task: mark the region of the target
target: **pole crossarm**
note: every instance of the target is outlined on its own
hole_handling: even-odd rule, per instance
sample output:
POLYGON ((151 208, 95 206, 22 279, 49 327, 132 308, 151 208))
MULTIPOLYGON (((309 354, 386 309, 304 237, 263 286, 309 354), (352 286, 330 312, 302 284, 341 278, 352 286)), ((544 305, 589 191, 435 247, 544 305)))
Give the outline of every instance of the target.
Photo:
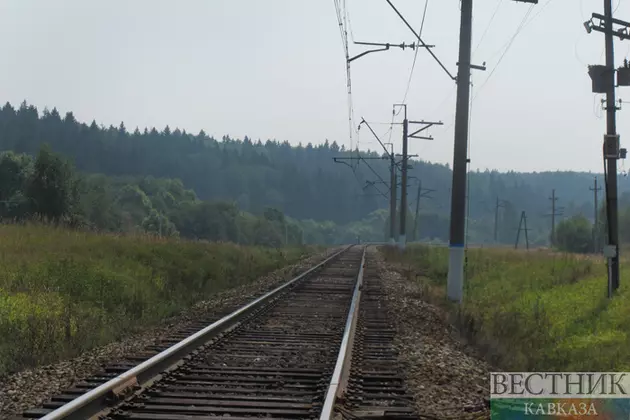
POLYGON ((389 46, 388 46, 384 48, 370 50, 366 51, 348 59, 348 63, 350 63, 355 60, 364 56, 371 53, 384 51, 389 50, 389 46))
POLYGON ((383 181, 366 181, 366 185, 363 187, 364 189, 368 187, 368 186, 372 186, 376 184, 387 184, 383 181))
POLYGON ((354 169, 351 165, 344 161, 345 159, 352 160, 354 160, 351 158, 333 158, 333 159, 335 163, 339 163, 344 164, 348 166, 352 169, 354 170, 354 169))
MULTIPOLYGON (((384 181, 379 180, 377 181, 366 181, 364 186, 363 189, 364 190, 370 186, 374 186, 377 184, 382 184, 387 186, 389 185, 388 183, 384 181)), ((402 184, 401 182, 397 182, 396 186, 402 186, 402 184)), ((412 185, 408 183, 407 186, 411 186, 412 185)))
POLYGON ((394 159, 393 158, 392 154, 388 151, 384 144, 380 139, 366 120, 362 117, 362 120, 360 124, 359 122, 359 129, 362 124, 365 124, 382 147, 385 151, 387 155, 387 158, 392 159, 394 159))
POLYGON ((393 47, 397 48, 401 48, 403 51, 407 48, 414 50, 421 47, 424 48, 434 48, 436 45, 425 45, 421 46, 415 43, 408 44, 404 43, 399 44, 389 43, 362 42, 361 42, 357 41, 353 43, 357 45, 372 46, 379 46, 384 48, 373 49, 363 52, 353 57, 348 59, 348 63, 353 61, 368 54, 376 52, 386 51, 393 47))
MULTIPOLYGON (((471 69, 483 71, 486 71, 487 69, 485 65, 486 64, 484 61, 483 65, 478 65, 470 64, 467 66, 471 69)), ((455 64, 458 66, 461 64, 458 62, 455 64)))
MULTIPOLYGON (((605 16, 601 14, 597 13, 593 13, 591 20, 584 23, 586 29, 589 34, 593 30, 598 32, 607 33, 606 24, 607 24, 607 20, 605 16)), ((622 27, 615 29, 613 26, 612 31, 612 35, 617 37, 622 40, 630 39, 630 23, 616 18, 611 18, 611 22, 622 27)))
POLYGON ((435 139, 431 136, 420 136, 416 135, 426 130, 432 126, 437 125, 443 125, 442 121, 438 122, 415 121, 409 121, 409 124, 420 124, 424 126, 408 135, 408 137, 412 138, 428 140, 432 140, 435 139))
MULTIPOLYGON (((361 156, 357 156, 359 157, 349 157, 333 158, 334 161, 339 163, 343 163, 351 167, 351 166, 347 164, 344 160, 363 160, 372 172, 379 180, 384 181, 381 176, 377 173, 367 161, 368 159, 361 156)), ((388 158, 382 157, 373 157, 373 159, 376 159, 383 160, 388 158)))
POLYGON ((421 45, 421 47, 426 49, 431 55, 434 59, 454 82, 457 78, 449 71, 441 61, 435 54, 431 49, 431 46, 427 45, 422 39, 419 34, 415 31, 390 0, 386 0, 387 2, 418 40, 421 45))
POLYGON ((379 157, 334 157, 333 160, 338 163, 340 163, 344 160, 384 160, 388 159, 387 157, 383 156, 379 157))
MULTIPOLYGON (((356 160, 363 160, 371 171, 382 181, 383 180, 381 176, 368 164, 367 160, 384 160, 389 158, 383 157, 364 157, 361 156, 357 157, 333 157, 333 161, 336 163, 341 163, 346 165, 350 167, 354 172, 354 168, 344 160, 348 160, 353 161, 356 160)), ((388 198, 387 194, 383 193, 377 188, 377 191, 386 198, 388 198)))
MULTIPOLYGON (((397 161, 394 161, 395 166, 398 172, 402 172, 402 164, 405 160, 405 159, 401 159, 397 161)), ((419 157, 419 155, 415 154, 409 155, 408 153, 406 161, 407 160, 414 157, 419 157)), ((413 167, 410 163, 406 166, 410 169, 414 168, 413 167)), ((396 154, 397 157, 401 157, 402 158, 404 156, 401 154, 396 154)))
MULTIPOLYGON (((385 199, 389 199, 389 197, 387 193, 383 193, 376 185, 372 185, 376 190, 380 196, 384 197, 385 199)), ((365 191, 365 188, 364 189, 365 191)))

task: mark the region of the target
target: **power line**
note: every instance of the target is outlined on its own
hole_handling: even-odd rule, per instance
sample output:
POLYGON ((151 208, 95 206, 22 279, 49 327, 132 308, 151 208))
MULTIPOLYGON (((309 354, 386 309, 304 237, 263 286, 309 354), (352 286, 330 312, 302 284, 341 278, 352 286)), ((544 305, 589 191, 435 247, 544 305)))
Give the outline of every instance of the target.
MULTIPOLYGON (((419 48, 415 49, 414 56, 405 92, 404 97, 401 103, 406 103, 406 98, 407 98, 414 72, 419 48)), ((425 5, 421 25, 418 36, 421 37, 423 30, 428 8, 429 0, 425 0, 425 5)))
POLYGON ((421 39, 420 35, 418 35, 408 22, 397 9, 390 0, 386 0, 387 2, 396 13, 409 29, 415 36, 422 45, 421 46, 425 48, 435 60, 448 75, 452 80, 456 80, 456 77, 451 74, 450 72, 439 59, 432 51, 430 47, 421 39))
MULTIPOLYGON (((352 164, 348 164, 344 162, 340 161, 339 162, 339 163, 343 163, 350 167, 351 169, 355 179, 360 188, 363 189, 363 185, 359 179, 356 172, 358 165, 358 163, 356 168, 352 164)), ((378 188, 379 187, 374 186, 378 193, 385 198, 388 199, 389 197, 378 188)), ((363 160, 367 165, 367 162, 363 157, 359 156, 359 160, 363 160)), ((368 167, 374 172, 374 171, 368 163, 368 167)), ((351 161, 355 158, 349 158, 351 161)))
MULTIPOLYGON (((538 18, 547 8, 554 0, 548 0, 529 21, 525 22, 521 30, 525 29, 528 26, 538 18)), ((511 39, 510 39, 494 53, 488 58, 485 60, 490 61, 504 50, 512 41, 511 39)))
POLYGON ((527 27, 544 12, 547 8, 554 0, 548 0, 538 11, 525 25, 524 27, 527 27))
POLYGON ((472 54, 474 55, 477 50, 485 38, 492 24, 503 1, 504 0, 498 0, 496 7, 492 15, 490 20, 487 25, 486 28, 483 33, 472 54))
POLYGON ((340 0, 333 0, 336 12, 340 32, 345 56, 346 68, 347 96, 348 118, 350 149, 353 149, 354 112, 352 97, 352 89, 348 40, 347 27, 347 11, 345 7, 345 0, 343 0, 343 8, 339 1, 340 0))
POLYGON ((343 1, 343 5, 345 12, 345 18, 347 22, 347 26, 350 32, 350 38, 353 42, 355 41, 352 26, 352 24, 349 11, 346 2, 346 0, 343 1))
POLYGON ((456 91, 456 85, 453 85, 449 93, 439 104, 434 110, 435 113, 448 103, 448 101, 452 98, 456 91))
POLYGON ((496 64, 488 76, 483 83, 478 89, 473 99, 474 102, 479 93, 492 77, 496 71, 503 59, 506 55, 516 38, 520 33, 525 26, 525 24, 534 7, 534 4, 532 4, 527 11, 516 31, 509 41, 507 46, 500 57, 496 64))
POLYGON ((363 124, 365 124, 373 135, 384 150, 388 157, 391 158, 393 157, 387 149, 383 143, 373 130, 368 122, 363 118, 360 124, 359 123, 359 127, 363 124))
POLYGON ((343 30, 343 20, 341 14, 341 8, 338 0, 333 0, 333 1, 335 8, 338 24, 342 41, 343 42, 344 41, 343 30))
POLYGON ((364 162, 375 176, 386 185, 388 185, 387 184, 384 180, 372 167, 366 160, 362 158, 361 160, 364 162))
POLYGON ((391 143, 391 139, 393 131, 394 120, 396 115, 398 115, 395 113, 395 109, 393 106, 392 111, 392 117, 390 125, 390 129, 388 142, 391 143))

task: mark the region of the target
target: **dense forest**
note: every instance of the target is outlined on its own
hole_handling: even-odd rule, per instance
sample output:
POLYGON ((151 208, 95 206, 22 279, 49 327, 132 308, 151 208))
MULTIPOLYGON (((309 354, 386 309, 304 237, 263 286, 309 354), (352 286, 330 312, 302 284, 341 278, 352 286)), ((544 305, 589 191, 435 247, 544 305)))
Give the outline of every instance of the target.
POLYGON ((371 230, 382 229, 385 212, 375 211, 369 219, 339 227, 331 222, 299 221, 286 216, 279 210, 266 206, 259 216, 240 210, 233 201, 200 201, 193 190, 185 189, 180 180, 162 178, 125 176, 111 177, 100 174, 78 174, 70 162, 61 155, 52 152, 45 144, 35 158, 10 151, 0 153, 0 216, 3 220, 20 222, 38 220, 104 232, 146 233, 162 236, 181 236, 187 238, 272 246, 276 247, 285 244, 320 244, 338 242, 354 242, 366 228, 368 237, 371 230))
MULTIPOLYGON (((56 109, 40 111, 25 102, 16 108, 8 103, 0 109, 0 150, 14 152, 2 160, 20 174, 8 191, 4 180, 1 193, 5 204, 4 217, 14 217, 25 209, 22 199, 28 194, 29 178, 37 165, 26 156, 37 156, 43 144, 48 144, 52 152, 45 150, 44 157, 59 154, 72 162, 63 167, 81 174, 71 190, 77 197, 74 213, 85 224, 94 228, 115 231, 141 230, 192 237, 253 242, 250 226, 261 220, 277 223, 275 242, 299 241, 312 242, 345 242, 356 239, 381 240, 386 238, 388 218, 387 185, 377 184, 368 187, 367 181, 389 180, 388 160, 369 160, 347 165, 334 162, 333 157, 353 156, 380 157, 380 152, 347 150, 333 142, 292 146, 286 141, 221 138, 216 140, 202 132, 195 134, 167 126, 162 129, 148 128, 128 130, 124 124, 106 127, 77 121, 70 111, 62 117, 56 109), (233 220, 241 229, 231 230, 223 217, 233 220)), ((501 200, 497 226, 499 243, 513 243, 521 212, 526 210, 531 243, 544 246, 550 239, 550 194, 554 188, 563 214, 557 221, 579 215, 593 219, 593 195, 591 190, 594 174, 569 172, 526 173, 486 171, 470 173, 469 241, 477 243, 494 242, 495 206, 497 198, 501 200)), ((449 166, 420 161, 411 161, 409 184, 409 238, 445 241, 448 235, 451 173, 449 166), (421 187, 436 190, 420 199, 418 222, 413 223, 420 181, 421 187)), ((630 203, 629 182, 620 178, 622 202, 630 203)), ((31 197, 29 213, 35 211, 31 197)))

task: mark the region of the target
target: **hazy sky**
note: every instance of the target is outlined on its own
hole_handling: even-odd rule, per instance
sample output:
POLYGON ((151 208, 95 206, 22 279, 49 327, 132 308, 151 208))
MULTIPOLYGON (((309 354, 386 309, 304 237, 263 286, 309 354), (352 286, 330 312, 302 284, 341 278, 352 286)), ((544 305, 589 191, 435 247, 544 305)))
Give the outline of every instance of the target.
MULTIPOLYGON (((334 141, 350 147, 343 52, 333 0, 117 0, 101 1, 69 0, 3 0, 0 4, 0 100, 17 104, 25 99, 39 108, 56 106, 61 112, 72 111, 79 120, 118 125, 122 120, 130 130, 138 126, 179 127, 195 133, 202 128, 210 135, 285 140, 295 143, 334 141)), ((492 71, 531 5, 510 0, 475 0, 473 46, 475 63, 487 62, 488 72, 473 72, 475 102, 472 107, 471 156, 473 168, 528 170, 568 169, 601 171, 601 141, 606 121, 599 104, 600 96, 592 94, 586 64, 603 63, 604 34, 584 32, 583 22, 594 12, 603 12, 602 0, 540 0, 487 84, 479 89, 492 71)), ((420 50, 407 100, 410 119, 442 120, 445 126, 431 130, 434 141, 411 140, 410 152, 432 161, 452 163, 455 85, 426 52, 420 50)), ((356 122, 363 116, 382 134, 388 135, 392 104, 403 99, 414 51, 396 49, 365 56, 352 63, 353 96, 356 122)), ((384 0, 346 0, 352 30, 349 36, 356 41, 411 43, 415 39, 384 0)), ((460 12, 458 0, 430 0, 422 37, 452 72, 456 72, 460 12)), ((414 27, 419 29, 425 0, 393 0, 414 27)), ((630 103, 618 114, 618 128, 623 142, 630 129, 630 103)), ((615 41, 617 65, 630 54, 630 41, 615 41)), ((372 150, 378 146, 365 129, 353 143, 372 150)), ((630 21, 630 2, 617 2, 616 17, 630 21)), ((400 129, 395 127, 392 138, 400 150, 400 129)), ((621 89, 619 95, 630 100, 630 88, 621 89)), ((351 44, 351 56, 365 49, 351 44)))

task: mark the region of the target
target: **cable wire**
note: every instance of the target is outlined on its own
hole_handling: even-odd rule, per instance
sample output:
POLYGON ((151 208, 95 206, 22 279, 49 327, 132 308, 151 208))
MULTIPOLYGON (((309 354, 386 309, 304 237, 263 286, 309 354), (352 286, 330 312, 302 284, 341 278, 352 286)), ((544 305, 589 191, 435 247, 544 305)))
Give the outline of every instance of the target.
MULTIPOLYGON (((404 97, 401 103, 406 103, 406 101, 410 87, 414 72, 417 59, 418 52, 420 48, 418 46, 414 52, 414 56, 409 76, 405 92, 404 97)), ((425 0, 425 4, 420 29, 418 35, 420 38, 422 35, 428 8, 429 0, 425 0)))
MULTIPOLYGON (((502 51, 502 54, 499 60, 489 75, 483 83, 477 90, 472 100, 475 101, 481 90, 488 82, 507 53, 518 34, 543 13, 554 0, 548 0, 528 22, 527 19, 534 7, 534 3, 530 6, 516 32, 496 53, 492 55, 488 61, 495 57, 498 53, 502 51)), ((450 124, 444 126, 445 131, 451 128, 454 124, 454 117, 453 117, 450 124)), ((451 94, 440 104, 439 109, 449 100, 452 95, 452 91, 451 94)))
MULTIPOLYGON (((539 7, 538 11, 530 20, 526 22, 521 29, 521 31, 524 29, 537 19, 547 8, 554 0, 548 0, 545 4, 539 7)), ((510 39, 500 48, 494 53, 487 58, 486 61, 491 61, 505 49, 513 40, 510 39)), ((530 8, 534 8, 533 4, 530 8)))
POLYGON ((347 96, 348 118, 349 131, 350 149, 353 149, 354 114, 354 110, 352 98, 352 92, 351 75, 349 57, 349 52, 347 28, 347 12, 345 8, 345 0, 343 0, 343 7, 339 0, 333 0, 336 12, 338 24, 341 36, 345 56, 346 68, 347 96))
POLYGON ((354 44, 355 40, 352 25, 351 18, 350 20, 350 15, 346 2, 346 0, 343 0, 343 5, 345 12, 345 19, 347 22, 348 28, 350 32, 350 38, 354 44))
POLYGON ((441 61, 426 44, 421 38, 414 30, 408 22, 393 4, 390 0, 386 0, 387 2, 396 13, 399 17, 412 32, 417 39, 424 49, 425 47, 429 53, 434 59, 448 75, 452 80, 456 80, 456 77, 451 74, 450 72, 441 61))
MULTIPOLYGON (((548 0, 545 4, 540 7, 539 8, 537 12, 524 26, 524 28, 528 26, 542 14, 554 0, 548 0)), ((534 5, 530 6, 533 7, 534 5)))
POLYGON ((498 0, 497 4, 493 13, 480 39, 472 53, 473 56, 485 38, 496 16, 499 9, 503 2, 503 0, 498 0))
MULTIPOLYGON (((514 34, 511 38, 502 54, 490 73, 483 83, 478 89, 473 100, 474 100, 479 93, 486 85, 495 73, 497 69, 509 50, 515 40, 525 26, 527 19, 531 13, 534 7, 534 4, 532 4, 527 11, 522 20, 520 24, 514 34)), ((549 2, 553 0, 549 0, 549 2)))

